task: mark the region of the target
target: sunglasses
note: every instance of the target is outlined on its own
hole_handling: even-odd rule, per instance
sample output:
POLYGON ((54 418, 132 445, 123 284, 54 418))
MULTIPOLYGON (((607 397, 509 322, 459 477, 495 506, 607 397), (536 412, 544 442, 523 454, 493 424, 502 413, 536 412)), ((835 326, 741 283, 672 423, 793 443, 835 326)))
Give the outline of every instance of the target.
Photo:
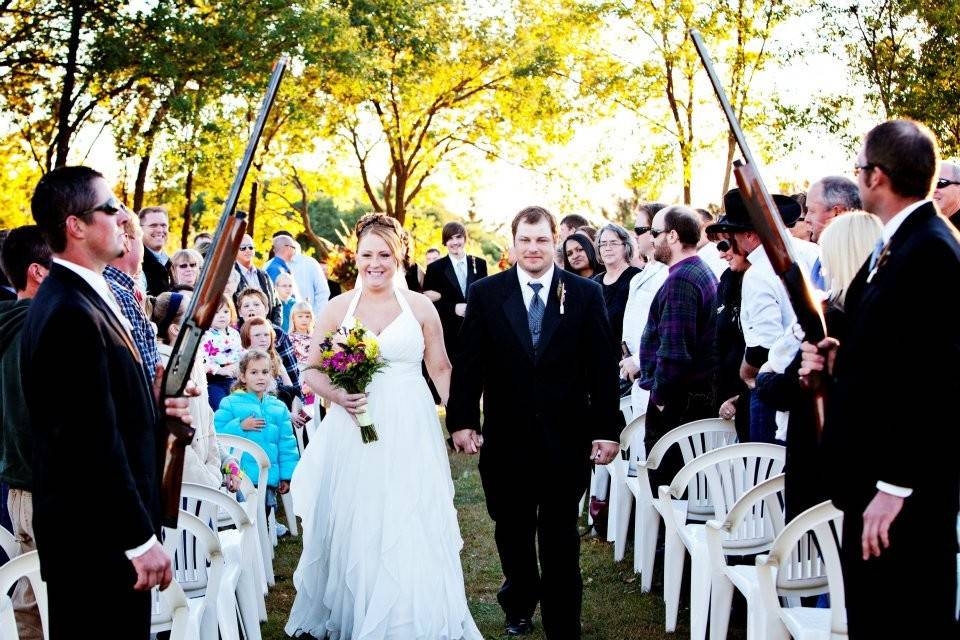
POLYGON ((198 264, 194 262, 190 263, 182 263, 175 266, 180 269, 184 269, 188 268, 195 269, 198 267, 198 264))
POLYGON ((114 215, 120 211, 126 210, 126 206, 114 196, 111 196, 108 200, 101 204, 90 208, 75 215, 81 218, 86 217, 97 211, 101 211, 110 215, 114 215))
POLYGON ((727 240, 721 240, 716 243, 716 247, 719 252, 723 253, 729 251, 731 248, 731 243, 727 240))
POLYGON ((253 245, 241 245, 238 249, 242 251, 251 250, 255 249, 253 245))
POLYGON ((944 189, 952 185, 960 185, 960 181, 956 181, 943 178, 939 178, 936 183, 936 189, 944 189))
POLYGON ((648 226, 638 226, 634 228, 634 230, 637 236, 643 235, 651 230, 652 227, 648 226))
POLYGON ((666 233, 667 233, 667 231, 662 229, 656 229, 651 227, 649 230, 650 233, 652 238, 656 239, 659 235, 666 233))
POLYGON ((861 171, 870 171, 874 169, 879 169, 883 171, 888 174, 890 173, 884 166, 878 163, 872 163, 868 162, 862 165, 855 165, 853 169, 854 176, 858 177, 861 171))

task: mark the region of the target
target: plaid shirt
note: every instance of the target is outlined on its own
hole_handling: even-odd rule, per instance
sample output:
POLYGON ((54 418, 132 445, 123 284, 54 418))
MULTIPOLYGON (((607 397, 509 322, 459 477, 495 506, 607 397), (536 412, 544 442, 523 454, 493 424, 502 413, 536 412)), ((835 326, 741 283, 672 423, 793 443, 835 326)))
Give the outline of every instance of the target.
POLYGON ((278 325, 274 324, 273 327, 276 335, 275 346, 277 352, 290 378, 292 385, 299 389, 300 385, 299 376, 299 368, 294 347, 288 335, 278 325))
POLYGON ((708 266, 697 255, 671 265, 669 275, 651 303, 649 317, 640 344, 640 387, 651 391, 651 401, 661 407, 683 391, 686 384, 711 380, 715 367, 713 349, 715 326, 717 280, 708 266))
POLYGON ((103 274, 123 314, 131 324, 132 336, 140 354, 148 381, 152 384, 154 379, 159 361, 156 342, 156 332, 136 298, 134 281, 130 276, 111 265, 106 265, 103 274))

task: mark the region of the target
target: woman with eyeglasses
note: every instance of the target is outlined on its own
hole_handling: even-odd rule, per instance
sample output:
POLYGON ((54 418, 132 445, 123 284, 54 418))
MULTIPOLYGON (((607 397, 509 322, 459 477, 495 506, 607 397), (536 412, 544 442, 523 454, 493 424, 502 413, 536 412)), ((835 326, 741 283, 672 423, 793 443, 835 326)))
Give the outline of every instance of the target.
POLYGON ((604 299, 613 335, 618 346, 623 332, 623 319, 629 293, 629 284, 634 275, 640 272, 639 268, 631 266, 634 254, 634 246, 627 231, 619 225, 608 223, 599 229, 596 245, 600 261, 606 270, 592 278, 602 285, 604 299))
POLYGON ((173 285, 184 285, 192 287, 196 285, 203 263, 203 259, 199 252, 193 249, 181 249, 172 256, 170 261, 171 279, 173 285))
POLYGON ((591 239, 579 231, 567 237, 563 244, 563 269, 586 278, 591 278, 602 272, 602 267, 597 259, 596 252, 591 239))

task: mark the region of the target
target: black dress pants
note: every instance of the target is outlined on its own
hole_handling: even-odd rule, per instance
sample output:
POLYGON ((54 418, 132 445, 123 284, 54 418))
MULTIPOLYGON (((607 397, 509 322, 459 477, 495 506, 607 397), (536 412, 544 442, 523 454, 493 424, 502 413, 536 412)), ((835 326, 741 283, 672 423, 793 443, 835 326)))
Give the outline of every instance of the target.
POLYGON ((121 638, 125 640, 147 640, 150 635, 151 607, 151 591, 133 591, 136 576, 131 563, 129 573, 101 573, 94 568, 77 570, 76 575, 69 577, 56 576, 46 581, 49 610, 49 640, 70 640, 90 635, 88 625, 93 621, 103 626, 102 637, 121 638))

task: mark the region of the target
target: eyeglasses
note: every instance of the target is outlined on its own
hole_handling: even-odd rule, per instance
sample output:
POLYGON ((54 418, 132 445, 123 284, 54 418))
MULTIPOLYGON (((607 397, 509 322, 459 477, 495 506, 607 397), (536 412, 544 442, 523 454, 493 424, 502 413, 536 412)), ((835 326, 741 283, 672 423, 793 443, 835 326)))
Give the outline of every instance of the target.
POLYGON ((643 235, 651 230, 652 227, 648 226, 638 226, 634 228, 634 230, 637 236, 643 235))
POLYGON ((652 238, 656 239, 659 235, 666 233, 667 233, 667 231, 662 229, 657 229, 650 227, 649 230, 650 233, 652 238))
POLYGON ((180 269, 184 269, 188 268, 195 269, 199 266, 198 265, 195 261, 191 263, 182 263, 175 265, 180 269))
POLYGON ((936 183, 936 189, 944 189, 952 185, 960 185, 960 181, 956 181, 943 178, 939 178, 936 183))
POLYGON ((716 247, 719 252, 723 253, 729 251, 731 248, 731 243, 727 240, 721 240, 716 243, 716 247))
POLYGON ((110 215, 114 215, 120 211, 126 210, 126 206, 114 196, 111 196, 106 202, 83 211, 75 216, 81 218, 86 217, 97 211, 101 211, 110 215))
POLYGON ((623 246, 625 243, 618 241, 602 241, 597 244, 598 248, 602 250, 602 249, 623 246))
POLYGON ((861 171, 869 171, 878 168, 885 172, 889 174, 889 171, 882 165, 878 163, 872 163, 868 162, 862 165, 855 165, 853 169, 854 175, 856 177, 858 177, 861 171))
POLYGON ((244 251, 251 250, 255 249, 253 245, 241 245, 238 250, 244 251))

